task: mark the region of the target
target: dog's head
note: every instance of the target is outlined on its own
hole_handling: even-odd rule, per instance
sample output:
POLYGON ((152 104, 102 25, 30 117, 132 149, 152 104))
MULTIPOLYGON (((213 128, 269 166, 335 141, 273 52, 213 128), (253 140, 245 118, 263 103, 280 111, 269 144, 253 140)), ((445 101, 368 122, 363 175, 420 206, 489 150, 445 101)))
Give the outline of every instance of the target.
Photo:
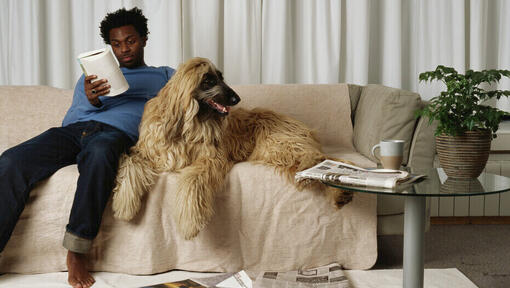
MULTIPOLYGON (((180 65, 175 76, 172 77, 180 87, 187 87, 186 90, 191 92, 189 96, 198 103, 198 109, 197 113, 203 115, 215 115, 223 116, 228 115, 230 108, 240 102, 240 98, 235 91, 228 86, 224 81, 222 73, 207 59, 197 57, 191 59, 180 65)), ((185 101, 185 99, 180 99, 185 101)))
POLYGON ((200 83, 197 87, 194 92, 195 99, 200 103, 200 112, 205 113, 213 112, 222 115, 227 115, 229 112, 231 107, 239 103, 241 99, 224 81, 222 73, 211 64, 205 73, 202 74, 200 83))

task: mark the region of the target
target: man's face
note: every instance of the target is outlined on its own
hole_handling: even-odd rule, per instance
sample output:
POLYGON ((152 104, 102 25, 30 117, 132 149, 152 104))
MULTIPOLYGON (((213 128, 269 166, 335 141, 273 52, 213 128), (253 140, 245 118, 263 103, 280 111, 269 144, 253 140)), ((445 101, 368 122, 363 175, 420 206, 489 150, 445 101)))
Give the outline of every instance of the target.
POLYGON ((129 25, 111 29, 109 33, 109 37, 111 46, 114 53, 119 62, 120 67, 132 68, 144 65, 144 57, 143 50, 146 44, 147 37, 141 38, 139 34, 136 30, 133 25, 129 25))

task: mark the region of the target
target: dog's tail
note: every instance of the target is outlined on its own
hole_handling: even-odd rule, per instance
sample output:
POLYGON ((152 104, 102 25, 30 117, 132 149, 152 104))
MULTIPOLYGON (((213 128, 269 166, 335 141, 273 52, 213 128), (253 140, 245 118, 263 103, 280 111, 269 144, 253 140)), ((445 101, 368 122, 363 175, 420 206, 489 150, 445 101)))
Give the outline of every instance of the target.
POLYGON ((157 177, 157 173, 152 167, 145 165, 149 162, 143 160, 140 155, 136 154, 129 156, 124 154, 121 158, 116 180, 116 185, 113 191, 113 201, 112 206, 114 213, 114 217, 123 220, 129 221, 137 214, 140 209, 143 195, 151 189, 154 184, 157 177))

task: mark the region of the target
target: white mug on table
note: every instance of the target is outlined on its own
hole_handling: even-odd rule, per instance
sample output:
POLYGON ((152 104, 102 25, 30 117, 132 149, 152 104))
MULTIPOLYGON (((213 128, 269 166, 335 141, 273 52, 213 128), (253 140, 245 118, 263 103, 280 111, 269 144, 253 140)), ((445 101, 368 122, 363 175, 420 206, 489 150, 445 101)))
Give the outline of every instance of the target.
POLYGON ((399 170, 403 160, 403 151, 405 140, 381 140, 378 144, 374 145, 371 151, 372 155, 380 161, 384 169, 388 169, 399 170), (380 158, 375 155, 375 150, 380 147, 380 158))

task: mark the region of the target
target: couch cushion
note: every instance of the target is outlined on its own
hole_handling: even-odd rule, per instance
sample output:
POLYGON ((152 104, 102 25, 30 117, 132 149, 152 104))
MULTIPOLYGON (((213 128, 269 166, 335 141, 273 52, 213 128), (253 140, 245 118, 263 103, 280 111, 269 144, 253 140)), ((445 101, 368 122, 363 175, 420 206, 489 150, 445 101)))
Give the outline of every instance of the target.
POLYGON ((241 98, 240 106, 248 109, 259 107, 269 109, 292 117, 302 122, 315 131, 322 145, 325 146, 353 148, 352 139, 351 107, 349 96, 349 89, 347 84, 324 84, 320 85, 300 84, 286 84, 282 85, 241 85, 233 86, 233 89, 238 93, 241 98))
POLYGON ((350 161, 356 165, 360 167, 367 168, 373 168, 377 167, 377 164, 353 149, 350 149, 342 147, 323 147, 324 153, 330 157, 338 159, 350 161))
POLYGON ((414 129, 416 122, 415 113, 421 106, 421 99, 419 94, 399 89, 387 87, 380 85, 370 84, 363 88, 354 118, 353 142, 358 152, 375 162, 379 161, 371 155, 371 148, 381 140, 388 139, 396 139, 405 140, 404 151, 404 158, 403 163, 406 165, 409 157, 409 151, 414 129))
POLYGON ((0 114, 2 118, 2 125, 0 125, 0 153, 13 146, 40 134, 51 127, 61 126, 62 121, 66 112, 70 106, 72 101, 72 90, 67 90, 45 86, 0 86, 0 114))

